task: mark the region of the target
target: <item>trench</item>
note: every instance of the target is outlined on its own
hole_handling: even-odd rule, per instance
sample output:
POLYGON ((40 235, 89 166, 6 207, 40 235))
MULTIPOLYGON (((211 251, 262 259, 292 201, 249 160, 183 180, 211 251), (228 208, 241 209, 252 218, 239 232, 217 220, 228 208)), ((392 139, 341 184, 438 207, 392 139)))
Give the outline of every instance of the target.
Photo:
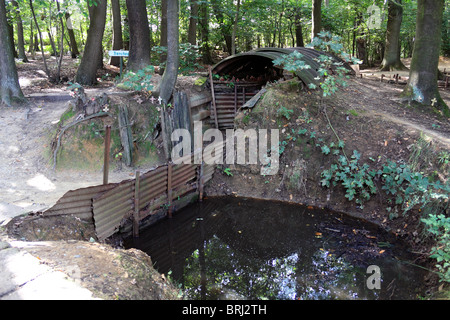
POLYGON ((139 238, 124 238, 125 248, 137 248, 147 253, 151 258, 155 268, 178 284, 188 299, 199 300, 231 300, 242 299, 263 300, 267 299, 288 300, 307 299, 311 300, 332 299, 417 299, 424 295, 426 288, 423 280, 427 272, 412 262, 414 257, 403 243, 374 224, 337 212, 282 202, 233 197, 214 197, 188 206, 174 215, 173 219, 166 219, 142 230, 139 238), (369 270, 369 266, 375 266, 379 272, 369 270))

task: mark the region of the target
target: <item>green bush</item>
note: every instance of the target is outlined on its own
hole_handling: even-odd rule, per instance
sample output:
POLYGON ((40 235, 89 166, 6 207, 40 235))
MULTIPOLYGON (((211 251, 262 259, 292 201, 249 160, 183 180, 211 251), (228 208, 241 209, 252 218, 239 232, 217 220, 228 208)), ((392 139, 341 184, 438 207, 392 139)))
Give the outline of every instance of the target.
POLYGON ((122 80, 122 84, 125 88, 134 90, 139 91, 149 91, 153 90, 153 86, 151 82, 151 79, 154 72, 154 66, 148 66, 142 69, 141 69, 136 72, 130 71, 126 72, 122 80))
POLYGON ((437 245, 432 248, 430 257, 436 259, 437 263, 436 266, 438 269, 441 281, 450 282, 450 218, 445 216, 442 214, 437 215, 431 214, 426 218, 422 219, 426 226, 429 233, 434 236, 437 241, 437 245))

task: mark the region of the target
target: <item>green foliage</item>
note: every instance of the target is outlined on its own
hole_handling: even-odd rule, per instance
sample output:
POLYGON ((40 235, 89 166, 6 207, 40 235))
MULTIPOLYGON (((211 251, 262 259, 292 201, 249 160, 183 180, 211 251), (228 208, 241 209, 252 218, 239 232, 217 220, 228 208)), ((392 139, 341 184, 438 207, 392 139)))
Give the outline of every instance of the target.
POLYGON ((230 168, 226 168, 222 171, 228 176, 233 176, 233 175, 230 168))
POLYGON ((429 233, 434 236, 437 241, 437 245, 432 248, 430 257, 436 259, 437 264, 436 265, 440 276, 440 280, 443 281, 450 282, 450 218, 442 214, 437 215, 435 214, 430 214, 427 218, 423 218, 422 221, 426 226, 429 233))
POLYGON ((286 107, 282 106, 280 106, 277 111, 277 116, 279 117, 283 117, 288 120, 290 120, 292 115, 294 111, 291 109, 287 109, 286 107))
POLYGON ((143 69, 138 70, 137 72, 129 71, 125 74, 122 83, 123 86, 130 89, 138 91, 149 91, 153 90, 153 86, 151 82, 152 75, 154 72, 154 66, 148 66, 143 69))
POLYGON ((431 182, 429 178, 425 176, 421 173, 412 171, 408 165, 404 164, 397 165, 394 161, 387 161, 382 170, 378 171, 383 183, 382 189, 385 190, 387 195, 391 195, 393 199, 389 200, 390 204, 391 218, 397 217, 399 210, 404 214, 415 206, 419 204, 421 209, 431 205, 433 203, 441 203, 447 201, 450 193, 450 186, 448 183, 444 184, 438 182, 431 182))
MULTIPOLYGON (((198 62, 200 58, 199 47, 195 45, 188 43, 179 43, 179 73, 183 75, 188 75, 192 73, 197 70, 200 66, 198 62)), ((152 51, 157 59, 152 62, 158 64, 161 68, 165 67, 166 63, 165 61, 161 63, 160 60, 160 56, 167 54, 167 47, 161 46, 153 46, 152 51)))
POLYGON ((277 66, 283 66, 284 69, 294 74, 301 70, 308 69, 312 68, 303 60, 304 55, 298 52, 299 51, 295 51, 288 55, 284 55, 279 58, 273 60, 273 64, 277 66))
MULTIPOLYGON (((329 169, 323 171, 321 175, 323 179, 321 181, 322 186, 330 187, 330 184, 336 185, 339 183, 343 186, 346 191, 345 196, 349 201, 355 200, 356 203, 362 208, 364 202, 370 199, 371 195, 376 193, 377 190, 374 183, 374 179, 375 175, 373 171, 369 171, 369 165, 365 163, 361 165, 359 162, 361 154, 354 150, 350 161, 346 156, 342 155, 339 156, 337 163, 332 164, 329 169)), ((328 153, 323 153, 327 154, 331 151, 328 147, 326 149, 328 153)), ((321 150, 323 151, 324 145, 321 150)))
MULTIPOLYGON (((320 66, 318 70, 320 83, 320 87, 322 90, 323 96, 329 96, 337 92, 339 86, 346 86, 345 78, 348 78, 347 74, 348 70, 344 67, 342 62, 336 62, 331 55, 321 54, 316 60, 320 66)), ((351 57, 344 51, 344 47, 341 43, 341 38, 337 36, 333 36, 330 32, 323 32, 318 34, 307 47, 312 47, 318 50, 331 53, 332 54, 341 57, 346 62, 354 64, 361 63, 358 59, 351 57)), ((310 86, 311 90, 315 87, 310 86)))

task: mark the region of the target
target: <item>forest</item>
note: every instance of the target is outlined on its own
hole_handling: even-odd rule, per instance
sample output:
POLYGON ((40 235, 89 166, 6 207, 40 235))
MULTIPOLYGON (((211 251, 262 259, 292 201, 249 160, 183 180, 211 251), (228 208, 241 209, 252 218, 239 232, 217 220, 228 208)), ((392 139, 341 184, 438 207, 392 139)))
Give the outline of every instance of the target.
MULTIPOLYGON (((16 233, 23 232, 21 239, 56 240, 60 237, 93 242, 96 235, 94 199, 106 196, 98 203, 129 210, 117 224, 132 220, 133 233, 139 229, 139 222, 164 209, 171 218, 173 203, 183 200, 184 193, 172 194, 172 179, 172 166, 169 149, 173 146, 167 133, 188 118, 188 126, 196 119, 213 129, 238 128, 278 129, 280 138, 277 149, 280 168, 274 175, 261 173, 252 166, 216 163, 207 172, 209 184, 203 189, 203 162, 198 169, 176 167, 178 188, 185 177, 202 196, 235 196, 299 204, 312 208, 336 210, 377 224, 408 245, 415 258, 411 264, 430 273, 417 283, 426 288, 419 293, 408 292, 408 298, 449 298, 450 262, 449 172, 450 168, 450 4, 444 0, 66 0, 0 0, 0 145, 4 150, 0 154, 0 223, 15 214, 11 224, 16 233), (104 184, 96 186, 98 193, 83 192, 90 216, 87 228, 78 217, 74 219, 64 212, 38 225, 46 212, 71 199, 70 192, 94 187, 103 175, 104 184), (138 204, 140 173, 150 181, 153 169, 168 202, 160 203, 148 195, 148 204, 138 204), (130 200, 108 202, 109 192, 131 177, 135 180, 130 200), (17 213, 41 206, 46 208, 27 219, 17 213), (53 218, 61 228, 61 234, 54 235, 53 218), (232 69, 234 61, 245 61, 232 69), (244 76, 253 70, 261 73, 244 76)), ((326 232, 353 248, 341 252, 353 258, 380 257, 394 246, 361 229, 345 227, 339 218, 310 233, 314 239, 323 239, 326 232)), ((108 288, 103 291, 105 299, 149 298, 149 292, 134 287, 128 291, 130 283, 119 281, 125 289, 120 294, 108 288)), ((56 255, 67 250, 79 257, 77 249, 64 242, 52 256, 40 251, 42 259, 56 259, 55 266, 67 259, 56 255)), ((88 288, 116 285, 113 277, 100 284, 100 277, 85 277, 88 288)), ((212 256, 215 252, 196 248, 195 258, 212 256)), ((177 288, 170 286, 167 298, 180 297, 177 288)), ((82 273, 97 273, 97 265, 90 264, 82 273)), ((340 261, 337 254, 330 252, 325 261, 340 261)), ((393 284, 382 297, 395 297, 393 284)), ((143 188, 160 189, 143 180, 143 188)), ((237 240, 243 231, 230 228, 237 240)), ((99 261, 100 268, 112 268, 110 263, 99 261)), ((191 226, 200 225, 204 218, 198 218, 191 226)))
MULTIPOLYGON (((406 69, 399 59, 413 57, 414 43, 422 40, 416 32, 418 11, 418 5, 427 6, 418 12, 432 10, 431 15, 437 32, 430 33, 428 21, 422 26, 427 35, 423 40, 424 55, 430 52, 448 57, 450 51, 449 28, 449 6, 441 0, 434 6, 425 1, 402 0, 396 1, 354 1, 350 0, 334 1, 313 1, 291 0, 269 1, 264 0, 242 1, 97 1, 19 1, 1 3, 7 17, 2 26, 3 44, 8 38, 13 47, 13 56, 26 63, 29 57, 34 58, 40 52, 48 52, 59 59, 56 66, 44 65, 47 76, 55 82, 61 81, 61 61, 69 52, 71 59, 81 59, 75 80, 81 84, 90 85, 96 82, 96 70, 106 63, 119 66, 119 58, 108 59, 107 50, 131 50, 127 69, 136 71, 148 65, 163 65, 170 53, 179 51, 183 56, 180 71, 195 70, 199 63, 212 64, 229 55, 264 47, 303 47, 323 30, 339 37, 345 51, 362 62, 361 68, 379 66, 383 70, 399 70, 406 69), (172 46, 168 45, 168 38, 177 38, 172 46), (171 11, 174 17, 168 17, 171 11), (432 35, 440 38, 428 37, 432 35)), ((8 61, 1 64, 5 75, 8 61)), ((423 98, 429 103, 434 97, 428 95, 423 98)), ((7 95, 2 93, 2 101, 6 101, 7 95)), ((425 64, 419 62, 421 68, 425 68, 425 64)))

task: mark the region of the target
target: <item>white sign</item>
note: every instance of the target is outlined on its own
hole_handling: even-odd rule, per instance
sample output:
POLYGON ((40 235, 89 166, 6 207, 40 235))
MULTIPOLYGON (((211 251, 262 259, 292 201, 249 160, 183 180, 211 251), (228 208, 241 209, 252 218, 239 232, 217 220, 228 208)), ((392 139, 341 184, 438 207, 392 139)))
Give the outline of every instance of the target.
POLYGON ((129 56, 129 51, 121 50, 112 50, 110 51, 109 52, 109 56, 127 57, 129 56))

